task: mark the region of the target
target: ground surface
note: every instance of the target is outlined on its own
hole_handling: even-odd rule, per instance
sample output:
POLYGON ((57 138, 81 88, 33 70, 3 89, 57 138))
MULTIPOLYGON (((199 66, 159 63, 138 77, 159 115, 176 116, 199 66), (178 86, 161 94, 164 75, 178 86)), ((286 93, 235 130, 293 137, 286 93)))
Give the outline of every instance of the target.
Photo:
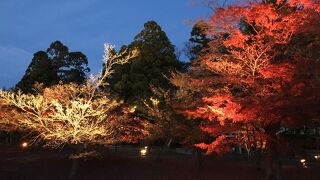
MULTIPOLYGON (((159 153, 150 151, 152 155, 145 157, 141 157, 138 151, 125 151, 120 149, 109 151, 103 151, 100 158, 92 158, 85 161, 80 161, 78 171, 73 179, 103 180, 104 179, 137 179, 141 180, 145 179, 160 180, 172 179, 193 180, 210 180, 214 179, 221 180, 238 180, 262 179, 266 176, 264 170, 258 171, 254 165, 240 158, 234 157, 207 157, 204 162, 204 167, 199 169, 193 155, 186 155, 171 153, 162 154, 159 159, 159 153)), ((40 149, 27 149, 23 150, 17 147, 0 146, 0 180, 14 180, 19 179, 28 180, 67 179, 73 161, 68 158, 69 151, 52 151, 40 149)), ((307 168, 302 168, 293 164, 283 166, 282 174, 284 179, 291 179, 289 180, 300 179, 312 180, 320 179, 320 170, 319 166, 307 168)))

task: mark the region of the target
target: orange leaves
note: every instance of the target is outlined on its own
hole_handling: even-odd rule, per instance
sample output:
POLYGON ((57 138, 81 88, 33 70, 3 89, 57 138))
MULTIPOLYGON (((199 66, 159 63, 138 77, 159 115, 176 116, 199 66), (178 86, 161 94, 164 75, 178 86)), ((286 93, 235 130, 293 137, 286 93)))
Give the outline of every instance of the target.
MULTIPOLYGON (((257 116, 256 117, 256 112, 257 110, 252 106, 245 106, 241 105, 241 103, 236 101, 236 99, 231 95, 226 95, 215 95, 208 97, 203 98, 203 105, 199 107, 194 111, 189 110, 184 112, 188 117, 208 119, 210 121, 215 122, 219 122, 220 125, 223 126, 225 125, 226 121, 230 121, 233 123, 242 122, 246 122, 254 120, 257 116)), ((246 102, 249 103, 251 102, 246 102)))
POLYGON ((219 154, 220 154, 224 152, 228 151, 228 149, 226 145, 224 144, 227 144, 228 140, 227 141, 227 136, 225 135, 221 135, 217 137, 213 142, 209 144, 201 143, 194 145, 197 147, 198 147, 202 149, 206 149, 207 150, 207 154, 209 154, 213 152, 215 152, 219 154))
MULTIPOLYGON (((277 45, 283 45, 288 43, 292 34, 296 29, 298 17, 295 17, 294 13, 288 15, 277 10, 276 7, 271 4, 259 3, 253 3, 248 6, 234 7, 232 6, 225 9, 219 9, 213 16, 210 21, 214 27, 221 27, 211 32, 212 36, 219 35, 222 33, 221 37, 223 44, 228 50, 228 55, 223 54, 217 55, 220 60, 215 63, 211 63, 214 70, 218 72, 220 70, 225 74, 229 74, 224 71, 230 71, 230 74, 235 73, 247 76, 249 78, 256 78, 259 70, 268 66, 275 55, 277 45), (227 37, 222 37, 226 35, 227 33, 227 37), (225 60, 226 57, 229 60, 225 60)), ((211 46, 212 49, 217 48, 211 46)))
POLYGON ((245 20, 249 23, 251 22, 260 27, 261 26, 265 28, 266 29, 271 29, 272 25, 279 17, 276 12, 274 7, 270 4, 253 4, 249 9, 244 16, 245 16, 245 20))
POLYGON ((287 83, 291 81, 293 77, 295 69, 295 66, 291 64, 287 63, 282 63, 284 64, 273 64, 269 65, 266 67, 259 70, 259 72, 262 76, 263 78, 267 79, 271 78, 272 79, 277 78, 281 79, 287 83))
POLYGON ((205 77, 201 76, 193 76, 191 71, 192 83, 206 87, 203 91, 199 91, 198 98, 197 104, 186 107, 190 110, 185 111, 185 115, 194 118, 199 118, 207 120, 202 124, 201 129, 216 138, 213 142, 208 144, 202 143, 195 145, 203 149, 207 149, 208 153, 213 151, 222 152, 228 149, 230 144, 238 144, 243 145, 250 149, 252 145, 258 148, 265 148, 266 142, 279 135, 280 127, 297 127, 309 124, 319 123, 319 102, 320 90, 318 53, 314 53, 317 49, 320 35, 319 26, 320 17, 319 12, 319 0, 290 0, 289 4, 285 1, 278 1, 274 3, 259 2, 247 3, 247 5, 232 6, 217 9, 208 23, 213 27, 209 33, 213 37, 206 54, 197 62, 213 75, 205 77))
POLYGON ((239 64, 223 59, 220 60, 216 62, 215 62, 211 60, 207 59, 202 62, 206 65, 207 65, 208 69, 213 72, 218 74, 223 75, 240 76, 242 73, 242 66, 239 64))
POLYGON ((289 0, 288 2, 290 6, 295 7, 299 6, 303 6, 304 9, 310 9, 314 10, 318 12, 320 11, 320 1, 318 0, 289 0))
POLYGON ((221 8, 217 8, 215 11, 215 15, 211 17, 209 24, 212 25, 214 33, 224 33, 233 29, 237 26, 239 22, 242 17, 241 15, 248 10, 244 7, 234 6, 229 6, 228 9, 221 8))
POLYGON ((214 96, 206 98, 203 98, 204 103, 206 103, 208 104, 205 109, 208 113, 215 115, 222 126, 224 124, 226 119, 233 119, 237 113, 237 112, 240 108, 240 105, 232 101, 232 97, 230 95, 227 95, 223 96, 214 96))
POLYGON ((227 39, 223 41, 223 44, 227 47, 231 47, 244 48, 242 47, 246 46, 246 42, 252 38, 248 35, 244 34, 238 29, 233 29, 227 32, 231 33, 230 34, 230 38, 227 38, 227 39))
MULTIPOLYGON (((314 30, 316 25, 313 23, 318 21, 311 16, 320 16, 317 14, 313 14, 304 9, 298 10, 283 10, 271 3, 249 3, 249 6, 231 6, 225 9, 222 8, 218 9, 209 22, 215 28, 209 33, 213 36, 221 36, 222 41, 224 46, 227 47, 230 54, 236 61, 233 63, 241 65, 244 69, 243 71, 254 78, 257 74, 256 73, 259 69, 264 68, 270 63, 279 47, 286 45, 290 40, 293 34, 299 32, 314 30), (310 29, 305 27, 310 25, 310 29)), ((309 5, 311 0, 305 0, 298 3, 305 3, 307 8, 313 8, 309 5)), ((317 2, 312 2, 313 5, 320 4, 317 2)), ((283 4, 283 9, 285 9, 285 4, 283 4)), ((217 47, 212 47, 210 48, 214 49, 217 47)))
MULTIPOLYGON (((230 108, 230 104, 227 103, 231 103, 229 99, 231 98, 227 96, 213 96, 211 97, 203 98, 203 102, 205 105, 201 107, 194 111, 186 111, 186 115, 193 117, 200 118, 205 118, 211 121, 219 120, 220 124, 224 124, 224 119, 230 117, 235 112, 226 112, 225 108, 228 104, 229 110, 230 108)), ((231 107, 232 111, 234 111, 237 109, 232 109, 231 107)))

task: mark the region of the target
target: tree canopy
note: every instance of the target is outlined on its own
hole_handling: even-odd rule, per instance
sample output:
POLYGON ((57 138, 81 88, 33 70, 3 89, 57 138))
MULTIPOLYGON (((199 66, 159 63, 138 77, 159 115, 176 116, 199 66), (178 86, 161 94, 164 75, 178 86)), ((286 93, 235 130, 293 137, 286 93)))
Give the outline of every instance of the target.
POLYGON ((141 105, 144 99, 148 99, 152 94, 149 86, 152 85, 167 89, 170 85, 169 81, 164 76, 170 72, 180 68, 180 62, 177 60, 174 47, 169 40, 165 33, 157 23, 153 21, 150 21, 144 24, 144 29, 136 35, 133 42, 128 47, 128 49, 138 49, 140 54, 130 62, 115 69, 115 74, 110 81, 111 85, 111 89, 127 102, 141 105))
POLYGON ((187 57, 191 60, 197 59, 202 51, 203 51, 208 48, 208 44, 210 41, 211 40, 207 34, 206 34, 209 29, 207 22, 203 20, 198 20, 193 26, 190 35, 189 41, 185 43, 184 53, 185 53, 187 57))
POLYGON ((28 93, 34 92, 33 87, 35 83, 42 83, 43 86, 46 87, 59 83, 69 83, 73 82, 74 83, 79 84, 83 83, 86 78, 86 73, 90 71, 88 67, 88 62, 87 58, 83 53, 79 52, 69 52, 68 47, 64 45, 59 41, 54 41, 46 51, 39 51, 34 54, 33 58, 24 75, 21 80, 17 83, 16 88, 28 93))
POLYGON ((74 83, 64 84, 60 84, 45 88, 43 92, 35 95, 29 94, 24 94, 20 91, 16 92, 0 91, 0 108, 6 108, 8 111, 0 113, 0 127, 15 128, 24 131, 32 132, 34 136, 34 142, 38 141, 43 142, 50 147, 58 147, 65 144, 77 145, 78 144, 111 144, 119 142, 135 142, 145 135, 144 127, 140 120, 129 115, 134 112, 134 108, 125 107, 122 101, 115 100, 110 94, 98 90, 104 80, 112 74, 112 68, 117 64, 123 64, 130 60, 136 54, 130 54, 119 59, 119 54, 113 55, 109 52, 113 51, 113 46, 105 45, 105 54, 104 58, 106 66, 103 72, 96 78, 87 79, 86 83, 78 85, 74 83), (8 116, 10 114, 10 121, 8 116))
POLYGON ((217 38, 209 43, 210 51, 202 56, 194 63, 191 72, 186 73, 188 83, 179 83, 179 77, 174 79, 173 83, 180 85, 180 90, 186 90, 190 89, 198 92, 197 96, 193 96, 190 101, 183 105, 185 109, 184 114, 193 118, 200 118, 208 120, 203 125, 203 130, 211 134, 215 140, 210 143, 202 143, 197 145, 210 153, 214 151, 219 152, 228 151, 235 143, 249 148, 253 147, 257 149, 266 148, 272 151, 278 146, 289 145, 283 135, 283 128, 311 127, 319 124, 319 70, 319 58, 318 53, 319 43, 318 39, 320 34, 319 27, 319 4, 309 1, 297 1, 257 2, 253 3, 249 1, 246 6, 231 5, 226 8, 218 8, 208 22, 212 28, 207 35, 217 38), (246 24, 245 28, 251 29, 242 29, 241 23, 246 24), (220 51, 222 46, 227 51, 220 51))

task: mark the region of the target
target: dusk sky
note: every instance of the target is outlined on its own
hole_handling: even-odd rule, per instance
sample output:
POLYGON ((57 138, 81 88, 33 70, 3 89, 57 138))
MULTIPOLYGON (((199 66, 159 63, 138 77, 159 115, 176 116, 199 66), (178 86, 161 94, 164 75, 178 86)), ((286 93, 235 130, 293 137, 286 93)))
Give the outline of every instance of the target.
POLYGON ((129 44, 133 39, 135 35, 143 29, 143 24, 150 20, 155 20, 167 34, 172 43, 182 50, 184 42, 188 40, 192 26, 187 21, 208 17, 210 13, 209 9, 196 5, 189 0, 113 0, 52 0, 48 1, 40 0, 0 0, 0 87, 12 87, 20 80, 31 61, 34 53, 40 50, 46 50, 53 41, 59 40, 68 47, 70 51, 80 51, 87 55, 92 74, 97 74, 102 66, 103 43, 108 42, 116 45, 117 49, 122 45, 129 44))

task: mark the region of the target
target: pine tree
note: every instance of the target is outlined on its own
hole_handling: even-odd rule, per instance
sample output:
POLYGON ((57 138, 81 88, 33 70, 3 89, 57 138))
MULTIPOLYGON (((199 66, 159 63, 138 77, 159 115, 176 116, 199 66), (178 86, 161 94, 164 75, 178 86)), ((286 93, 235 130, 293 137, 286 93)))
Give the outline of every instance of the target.
POLYGON ((21 80, 17 83, 16 88, 28 93, 34 92, 33 87, 35 83, 41 83, 45 87, 51 86, 60 82, 63 83, 68 83, 73 82, 79 84, 83 83, 86 77, 86 72, 89 72, 88 63, 87 57, 81 52, 69 52, 68 47, 64 45, 59 41, 54 41, 46 51, 39 51, 35 53, 33 58, 24 75, 21 80))
POLYGON ((144 99, 148 99, 152 94, 150 88, 150 84, 160 88, 167 89, 171 87, 169 81, 164 77, 170 73, 170 72, 180 68, 181 64, 177 59, 175 53, 175 49, 169 40, 165 33, 157 23, 153 21, 150 21, 144 24, 144 29, 140 33, 136 35, 133 42, 127 47, 130 49, 138 49, 140 54, 129 63, 117 68, 113 77, 110 81, 112 90, 117 93, 119 97, 123 98, 126 102, 137 105, 142 105, 144 99))
POLYGON ((16 87, 21 90, 25 92, 32 92, 33 84, 36 82, 41 83, 45 86, 50 86, 50 85, 58 83, 58 78, 53 68, 47 53, 43 51, 39 51, 35 53, 31 63, 30 64, 27 69, 25 74, 20 81, 20 82, 17 83, 16 87))
POLYGON ((188 42, 185 43, 184 53, 185 53, 187 57, 191 60, 197 59, 202 51, 208 48, 208 44, 210 41, 211 40, 206 33, 207 33, 208 28, 209 28, 207 23, 205 21, 201 20, 194 24, 194 25, 190 34, 191 36, 188 42))

